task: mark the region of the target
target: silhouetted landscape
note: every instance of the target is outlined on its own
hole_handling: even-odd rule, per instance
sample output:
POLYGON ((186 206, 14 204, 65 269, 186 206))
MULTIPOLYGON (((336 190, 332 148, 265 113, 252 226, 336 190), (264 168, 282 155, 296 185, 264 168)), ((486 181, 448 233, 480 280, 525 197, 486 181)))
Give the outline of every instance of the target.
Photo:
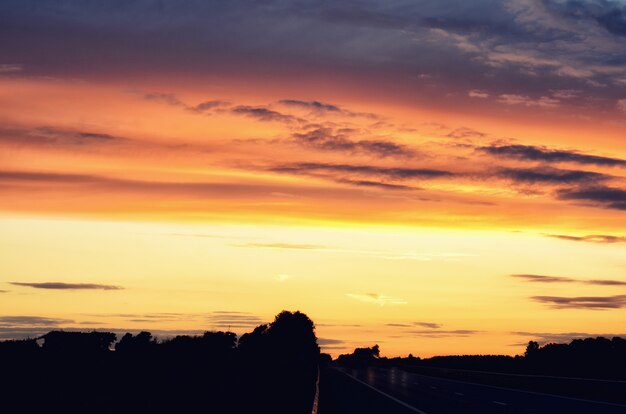
MULTIPOLYGON (((127 333, 118 339, 116 333, 95 331, 89 332, 52 331, 38 338, 0 342, 0 362, 3 368, 5 406, 14 407, 22 412, 45 410, 56 412, 141 412, 316 413, 319 399, 319 413, 350 412, 391 412, 402 407, 390 399, 377 400, 380 396, 360 395, 368 390, 358 383, 371 383, 373 378, 391 375, 394 383, 400 375, 404 384, 408 374, 434 380, 500 387, 572 397, 617 404, 626 403, 626 339, 589 338, 574 340, 567 344, 529 342, 523 355, 475 355, 391 358, 381 357, 380 347, 358 348, 333 360, 330 355, 320 353, 313 322, 304 313, 283 311, 269 324, 264 324, 239 337, 233 332, 206 332, 200 336, 178 336, 160 341, 147 331, 136 334, 127 333), (365 381, 357 379, 363 374, 365 381)), ((471 405, 465 405, 467 412, 491 412, 471 405)), ((440 405, 434 412, 453 412, 453 408, 440 405)))
POLYGON ((50 332, 38 339, 0 342, 0 363, 6 384, 3 388, 3 405, 16 408, 16 412, 33 412, 41 410, 56 412, 109 413, 189 412, 244 413, 311 413, 316 387, 319 352, 312 321, 300 312, 281 312, 271 324, 260 326, 239 338, 232 332, 207 332, 201 336, 179 336, 158 342, 148 331, 136 335, 126 334, 116 343, 116 334, 108 332, 50 332))

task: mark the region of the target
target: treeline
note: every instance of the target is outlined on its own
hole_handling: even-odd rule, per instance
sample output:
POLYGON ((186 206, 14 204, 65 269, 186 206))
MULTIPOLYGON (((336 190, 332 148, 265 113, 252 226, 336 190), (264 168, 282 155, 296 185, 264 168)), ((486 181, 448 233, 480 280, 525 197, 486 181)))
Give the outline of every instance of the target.
POLYGON ((540 346, 538 342, 530 341, 523 355, 512 356, 500 355, 469 355, 439 356, 423 359, 411 356, 404 358, 387 358, 379 356, 380 351, 378 345, 368 348, 357 348, 353 353, 340 355, 335 362, 341 365, 354 367, 371 365, 386 366, 412 366, 522 374, 626 380, 626 340, 619 337, 611 338, 599 337, 595 338, 575 339, 568 343, 550 343, 540 346))
POLYGON ((208 332, 198 336, 181 336, 159 341, 149 332, 123 335, 118 342, 116 334, 109 332, 75 332, 53 331, 37 339, 0 342, 0 363, 7 383, 3 389, 3 404, 24 408, 21 412, 32 412, 45 409, 55 412, 125 413, 164 412, 248 413, 253 412, 292 413, 310 413, 315 392, 319 351, 312 321, 304 313, 283 311, 269 324, 261 325, 239 338, 233 332, 208 332))

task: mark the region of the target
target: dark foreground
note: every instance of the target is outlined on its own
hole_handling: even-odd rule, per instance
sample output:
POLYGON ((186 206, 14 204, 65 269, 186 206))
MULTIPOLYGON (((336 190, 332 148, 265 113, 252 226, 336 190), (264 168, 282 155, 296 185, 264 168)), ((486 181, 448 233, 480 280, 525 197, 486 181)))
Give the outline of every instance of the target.
POLYGON ((310 414, 316 389, 319 354, 312 322, 302 313, 281 312, 271 324, 261 326, 239 338, 232 332, 207 332, 201 336, 180 336, 158 343, 147 331, 136 335, 126 334, 112 347, 117 335, 105 332, 69 332, 53 331, 36 340, 0 342, 0 413, 76 413, 87 414, 220 413, 237 414, 242 413, 310 414))
POLYGON ((395 368, 368 367, 351 369, 327 368, 321 373, 319 414, 357 413, 362 414, 376 413, 395 414, 419 413, 423 414, 492 413, 626 413, 626 405, 578 399, 471 383, 422 375, 408 372, 395 368))

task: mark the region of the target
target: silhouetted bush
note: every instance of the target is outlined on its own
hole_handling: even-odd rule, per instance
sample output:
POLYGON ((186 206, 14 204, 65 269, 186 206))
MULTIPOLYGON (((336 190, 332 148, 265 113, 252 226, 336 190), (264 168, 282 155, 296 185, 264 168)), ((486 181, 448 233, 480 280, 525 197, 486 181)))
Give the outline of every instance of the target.
POLYGON ((343 354, 338 357, 337 362, 342 365, 356 367, 373 365, 377 363, 379 359, 380 355, 380 349, 378 345, 374 345, 373 347, 369 348, 356 348, 352 354, 343 354))

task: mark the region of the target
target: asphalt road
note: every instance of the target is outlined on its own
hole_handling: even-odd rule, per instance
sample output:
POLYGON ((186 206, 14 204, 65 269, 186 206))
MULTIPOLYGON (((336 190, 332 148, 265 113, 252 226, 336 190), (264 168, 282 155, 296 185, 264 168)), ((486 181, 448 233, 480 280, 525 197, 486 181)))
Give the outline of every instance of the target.
POLYGON ((347 369, 327 368, 321 374, 320 389, 319 414, 357 413, 362 414, 416 414, 479 413, 483 414, 496 413, 582 413, 599 414, 626 413, 626 405, 597 402, 464 382, 433 377, 411 373, 397 369, 368 368, 364 369, 347 369))

